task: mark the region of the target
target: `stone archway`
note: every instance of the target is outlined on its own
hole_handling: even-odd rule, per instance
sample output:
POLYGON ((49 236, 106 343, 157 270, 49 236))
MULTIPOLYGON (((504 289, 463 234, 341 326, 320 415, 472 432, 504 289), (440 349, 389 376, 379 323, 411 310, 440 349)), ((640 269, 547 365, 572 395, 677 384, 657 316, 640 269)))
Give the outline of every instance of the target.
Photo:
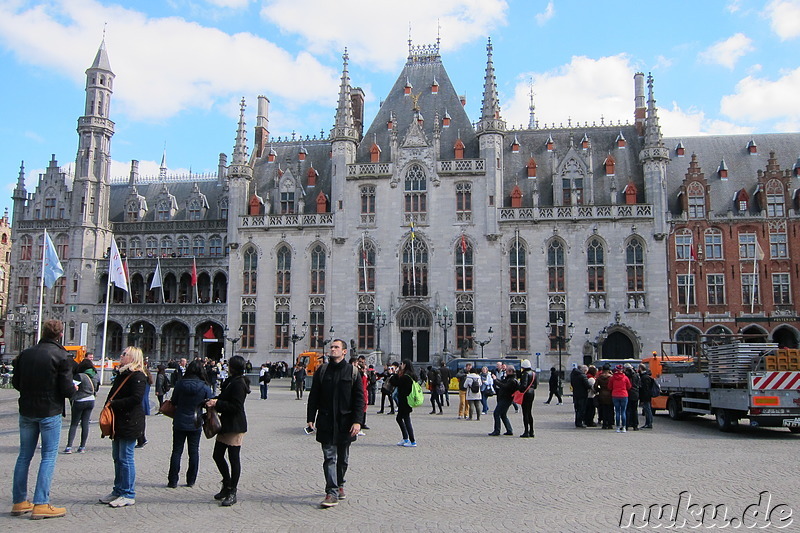
POLYGON ((430 342, 431 324, 432 318, 430 312, 423 308, 418 306, 410 306, 398 314, 398 320, 401 342, 401 359, 409 359, 414 362, 425 363, 430 362, 430 342))
POLYGON ((630 337, 620 330, 609 333, 603 343, 602 349, 603 359, 629 359, 638 358, 638 352, 634 350, 634 345, 630 337))
POLYGON ((781 326, 774 331, 772 335, 773 341, 778 344, 780 348, 797 349, 799 344, 796 332, 792 329, 786 326, 781 326))

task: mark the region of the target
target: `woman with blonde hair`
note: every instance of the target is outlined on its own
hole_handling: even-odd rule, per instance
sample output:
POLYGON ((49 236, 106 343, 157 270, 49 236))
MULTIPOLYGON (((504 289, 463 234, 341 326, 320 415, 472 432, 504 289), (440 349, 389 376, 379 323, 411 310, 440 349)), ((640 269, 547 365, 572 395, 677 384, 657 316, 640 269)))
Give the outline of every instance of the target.
POLYGON ((107 402, 114 414, 114 425, 112 431, 112 456, 114 463, 115 474, 113 490, 109 495, 100 499, 100 503, 106 503, 113 507, 123 507, 135 504, 135 474, 134 451, 137 439, 142 434, 144 427, 144 411, 142 405, 147 380, 144 370, 144 362, 142 349, 128 345, 121 354, 119 372, 109 392, 107 402))

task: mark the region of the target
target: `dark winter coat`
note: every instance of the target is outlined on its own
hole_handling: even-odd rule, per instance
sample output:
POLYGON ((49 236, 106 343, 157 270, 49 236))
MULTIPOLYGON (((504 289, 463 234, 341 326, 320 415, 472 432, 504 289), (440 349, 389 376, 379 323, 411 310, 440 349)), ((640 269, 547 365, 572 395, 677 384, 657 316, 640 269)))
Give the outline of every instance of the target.
POLYGON ((652 399, 652 391, 653 383, 654 379, 650 375, 645 373, 640 376, 639 396, 639 400, 645 402, 650 402, 652 399))
POLYGON ((584 400, 588 399, 589 390, 591 386, 589 381, 587 375, 581 372, 579 368, 573 368, 573 369, 570 375, 570 383, 572 388, 574 400, 584 400))
POLYGON ((244 375, 230 377, 222 383, 220 394, 217 396, 216 409, 220 416, 221 422, 221 428, 220 433, 243 433, 247 432, 247 422, 244 405, 247 396, 250 392, 249 381, 244 375))
POLYGON ((191 375, 178 382, 173 392, 171 399, 176 408, 175 414, 173 420, 173 429, 183 431, 199 431, 202 425, 202 421, 197 419, 198 408, 208 399, 213 395, 211 388, 197 376, 191 375))
POLYGON ((596 376, 594 388, 597 393, 598 402, 602 405, 610 405, 613 403, 610 385, 611 374, 604 372, 596 376))
POLYGON ((328 363, 319 368, 314 374, 311 390, 308 397, 307 414, 307 422, 314 422, 316 429, 316 440, 323 444, 343 444, 354 441, 355 437, 350 437, 350 429, 354 423, 358 423, 362 420, 365 403, 364 391, 358 372, 354 372, 354 367, 343 359, 338 363, 328 363))
POLYGON ((397 393, 397 403, 398 410, 403 410, 403 412, 412 412, 412 408, 408 404, 408 397, 412 391, 413 381, 413 377, 410 375, 406 375, 400 376, 398 373, 391 376, 390 380, 396 389, 397 393))
POLYGON ((638 373, 634 371, 630 370, 626 370, 625 375, 630 379, 631 387, 628 392, 629 403, 638 402, 640 395, 639 388, 640 390, 640 378, 638 373))
POLYGON ((145 426, 145 416, 142 403, 147 382, 146 375, 141 371, 135 371, 125 370, 116 377, 107 398, 113 397, 109 405, 114 413, 114 439, 137 439, 143 433, 145 426))
POLYGON ((20 415, 35 418, 46 418, 64 413, 64 400, 73 396, 75 392, 73 381, 72 364, 67 352, 58 341, 42 339, 38 344, 21 352, 14 362, 14 372, 12 376, 12 386, 21 393, 18 401, 20 415))
POLYGON ((520 377, 519 390, 525 393, 525 397, 530 399, 534 397, 536 389, 538 385, 538 378, 535 372, 530 369, 521 370, 520 377), (530 389, 528 387, 530 383, 530 389))
POLYGON ((519 390, 519 383, 515 377, 506 375, 508 376, 494 380, 494 385, 498 401, 503 399, 511 401, 513 393, 519 390))

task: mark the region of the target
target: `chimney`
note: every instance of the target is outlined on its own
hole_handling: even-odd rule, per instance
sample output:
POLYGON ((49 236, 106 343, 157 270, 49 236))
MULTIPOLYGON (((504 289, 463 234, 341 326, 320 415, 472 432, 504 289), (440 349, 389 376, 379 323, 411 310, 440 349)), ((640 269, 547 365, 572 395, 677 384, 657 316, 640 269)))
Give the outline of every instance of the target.
POLYGON ((260 158, 263 154, 269 136, 268 126, 269 122, 268 115, 270 101, 266 96, 258 95, 257 113, 255 131, 255 157, 260 158))
POLYGON ((635 125, 638 136, 644 136, 645 128, 646 107, 645 90, 645 81, 643 72, 638 72, 634 75, 635 95, 635 109, 634 113, 635 117, 635 125))
POLYGON ((358 133, 359 138, 361 138, 363 134, 364 116, 364 110, 365 94, 363 90, 358 87, 351 88, 351 101, 354 125, 358 133))

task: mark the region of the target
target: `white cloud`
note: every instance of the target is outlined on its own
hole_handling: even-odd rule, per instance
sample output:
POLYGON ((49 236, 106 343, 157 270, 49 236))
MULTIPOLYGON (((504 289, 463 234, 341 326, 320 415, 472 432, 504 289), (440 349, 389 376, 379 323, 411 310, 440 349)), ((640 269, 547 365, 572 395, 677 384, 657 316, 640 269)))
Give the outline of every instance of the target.
POLYGON ((673 60, 670 59, 662 55, 658 55, 656 59, 656 63, 652 66, 653 70, 665 70, 670 68, 673 64, 673 60))
POLYGON ((114 96, 116 109, 138 119, 155 120, 164 119, 190 108, 209 109, 232 97, 264 93, 298 102, 327 102, 337 94, 338 72, 323 65, 308 53, 290 54, 273 43, 249 33, 229 34, 175 17, 151 18, 140 12, 115 6, 103 6, 95 0, 57 0, 47 5, 27 6, 0 4, 0 41, 23 61, 63 72, 82 85, 86 67, 93 57, 101 38, 101 30, 108 21, 106 40, 110 63, 118 78, 114 96))
POLYGON ((800 0, 772 0, 766 7, 766 14, 770 21, 773 31, 783 40, 787 40, 800 37, 800 0))
POLYGON ((778 120, 783 125, 800 122, 800 100, 797 96, 797 88, 800 84, 800 67, 786 73, 782 77, 773 81, 748 75, 737 84, 735 94, 724 96, 721 101, 721 112, 725 115, 737 120, 761 121, 778 120))
POLYGON ((544 12, 535 15, 535 19, 538 25, 542 26, 555 15, 554 1, 550 1, 547 5, 544 12))
POLYGON ((206 2, 214 6, 219 7, 225 8, 236 9, 242 8, 247 6, 251 2, 248 0, 206 0, 206 2))
POLYGON ((715 119, 708 119, 703 111, 691 108, 687 110, 682 109, 677 102, 672 102, 672 108, 662 107, 658 109, 659 122, 663 136, 672 137, 707 135, 740 134, 752 133, 754 129, 715 119))
POLYGON ((736 63, 741 57, 755 49, 752 45, 752 40, 742 33, 737 33, 727 39, 717 42, 704 51, 699 54, 700 60, 707 63, 718 64, 730 69, 734 68, 736 63))
POLYGON ((595 122, 599 125, 602 116, 605 123, 630 120, 633 116, 633 79, 634 69, 627 54, 611 56, 594 59, 583 56, 573 56, 569 64, 545 73, 524 73, 515 87, 513 96, 503 108, 503 116, 510 125, 529 124, 529 81, 532 77, 537 120, 542 128, 545 123, 567 124, 568 119, 574 123, 595 122))
POLYGON ((301 2, 294 0, 271 0, 261 9, 261 16, 286 32, 297 34, 305 40, 311 53, 319 54, 342 51, 346 46, 352 59, 360 64, 382 70, 393 71, 409 54, 404 44, 408 38, 408 24, 411 24, 413 44, 426 44, 434 42, 441 26, 441 45, 443 51, 452 50, 476 39, 482 39, 494 29, 504 24, 508 5, 506 0, 463 0, 459 2, 432 2, 428 0, 408 0, 401 2, 390 0, 376 0, 366 3, 361 0, 308 0, 301 2))
POLYGON ((730 0, 726 6, 726 10, 731 13, 735 13, 739 11, 741 8, 742 0, 730 0))

